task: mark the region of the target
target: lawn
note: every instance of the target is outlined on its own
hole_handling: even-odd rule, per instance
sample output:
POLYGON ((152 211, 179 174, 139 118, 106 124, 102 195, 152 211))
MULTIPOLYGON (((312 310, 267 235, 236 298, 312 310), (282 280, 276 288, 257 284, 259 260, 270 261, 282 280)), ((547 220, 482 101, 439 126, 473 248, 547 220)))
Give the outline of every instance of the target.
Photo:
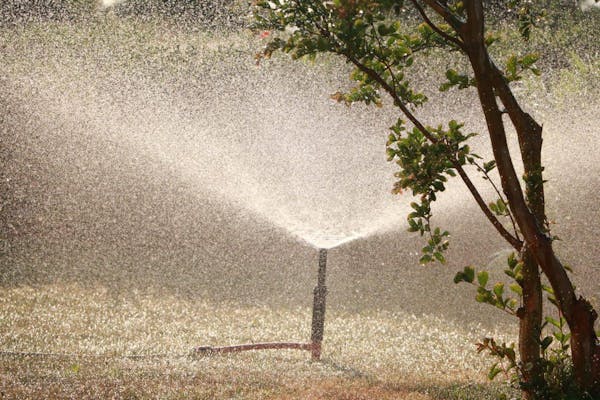
POLYGON ((1 348, 0 391, 5 399, 100 398, 154 398, 177 399, 189 398, 284 399, 426 399, 492 398, 499 387, 486 384, 484 371, 489 361, 475 353, 473 344, 482 334, 480 326, 457 326, 435 317, 385 312, 363 314, 331 313, 327 317, 322 361, 312 362, 307 351, 281 350, 250 351, 236 354, 204 356, 194 355, 193 348, 200 345, 226 345, 267 341, 307 341, 310 336, 310 310, 254 307, 237 304, 213 304, 200 300, 185 299, 164 293, 133 293, 118 296, 108 288, 90 288, 75 284, 4 289, 0 297, 0 328, 1 348))

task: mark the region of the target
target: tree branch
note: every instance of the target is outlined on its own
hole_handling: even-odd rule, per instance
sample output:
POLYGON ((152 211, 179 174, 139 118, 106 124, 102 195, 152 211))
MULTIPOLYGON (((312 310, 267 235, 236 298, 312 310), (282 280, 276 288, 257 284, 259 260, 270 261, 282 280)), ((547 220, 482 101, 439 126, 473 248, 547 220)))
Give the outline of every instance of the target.
MULTIPOLYGON (((377 72, 363 64, 351 54, 342 53, 349 61, 375 81, 391 96, 394 102, 419 131, 433 144, 437 144, 440 141, 432 135, 427 129, 414 115, 403 102, 396 92, 377 72)), ((459 174, 480 208, 488 219, 504 239, 508 242, 519 252, 523 245, 522 241, 512 235, 506 229, 503 225, 491 211, 465 171, 458 161, 454 157, 450 157, 450 161, 459 174)))
POLYGON ((453 43, 458 46, 461 50, 465 51, 464 43, 456 37, 454 37, 441 30, 438 26, 434 24, 428 16, 423 8, 418 2, 417 0, 410 0, 416 8, 427 25, 429 26, 437 33, 447 41, 453 43))
MULTIPOLYGON (((361 63, 354 55, 340 48, 335 51, 344 57, 381 86, 393 99, 394 103, 413 124, 431 143, 436 144, 439 142, 414 115, 403 102, 393 87, 374 70, 361 63)), ((491 211, 460 163, 454 157, 450 157, 451 162, 472 195, 476 202, 487 218, 502 237, 518 251, 522 249, 523 243, 519 238, 512 235, 491 211)), ((443 16, 447 21, 450 19, 454 21, 450 24, 457 29, 462 29, 463 23, 457 20, 453 14, 444 6, 435 1, 426 0, 428 5, 430 3, 435 3, 436 7, 440 8, 443 16)), ((322 36, 329 38, 335 38, 327 28, 322 26, 316 26, 322 36)))
MULTIPOLYGON (((436 0, 425 0, 423 1, 447 22, 447 23, 451 25, 456 32, 460 34, 463 32, 465 24, 443 4, 436 0)), ((414 3, 416 0, 410 0, 414 3)))
POLYGON ((466 44, 468 49, 468 55, 478 83, 477 88, 481 104, 486 121, 494 155, 501 178, 503 189, 528 247, 532 252, 538 263, 549 280, 555 292, 559 307, 564 314, 570 327, 574 327, 577 301, 573 287, 562 264, 553 251, 551 239, 544 234, 539 228, 535 217, 527 206, 522 189, 509 152, 502 116, 497 103, 492 80, 494 76, 492 65, 483 40, 483 13, 481 0, 467 1, 468 23, 467 27, 469 40, 466 44))
MULTIPOLYGON (((497 186, 491 178, 486 170, 480 166, 477 162, 473 161, 473 163, 479 171, 483 173, 485 177, 489 182, 492 187, 501 200, 506 204, 508 204, 507 200, 504 199, 504 197, 497 186)), ((508 216, 511 222, 511 224, 515 233, 515 237, 520 240, 517 227, 510 208, 508 210, 508 216)))

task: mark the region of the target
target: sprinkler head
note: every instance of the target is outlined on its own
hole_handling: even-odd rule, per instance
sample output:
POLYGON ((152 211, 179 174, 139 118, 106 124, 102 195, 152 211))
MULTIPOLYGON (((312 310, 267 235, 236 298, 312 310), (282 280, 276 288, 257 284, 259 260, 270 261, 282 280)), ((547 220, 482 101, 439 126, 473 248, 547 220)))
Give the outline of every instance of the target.
POLYGON ((323 266, 323 268, 326 264, 327 260, 327 252, 328 250, 324 248, 320 248, 319 251, 319 267, 323 266))

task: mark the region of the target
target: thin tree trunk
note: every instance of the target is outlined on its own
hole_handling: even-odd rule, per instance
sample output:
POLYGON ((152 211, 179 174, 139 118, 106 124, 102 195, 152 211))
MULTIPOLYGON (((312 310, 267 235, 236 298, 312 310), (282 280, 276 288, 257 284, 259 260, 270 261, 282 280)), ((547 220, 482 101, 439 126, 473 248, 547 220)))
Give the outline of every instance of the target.
MULTIPOLYGON (((523 305, 518 315, 519 319, 519 350, 521 359, 525 399, 540 399, 540 391, 545 384, 541 362, 540 348, 541 325, 543 316, 542 293, 542 287, 538 262, 530 248, 526 246, 522 257, 523 267, 522 271, 523 305)), ((527 203, 533 214, 539 227, 544 227, 546 219, 541 159, 541 128, 536 124, 524 123, 520 118, 519 123, 515 125, 520 132, 518 137, 527 137, 520 146, 525 173, 527 203)))
POLYGON ((509 151, 501 112, 496 101, 496 92, 493 83, 496 72, 484 44, 484 21, 481 0, 466 1, 468 20, 461 33, 470 62, 474 70, 478 93, 485 117, 503 189, 513 213, 526 242, 527 247, 547 276, 554 291, 560 309, 565 317, 571 331, 571 348, 576 380, 580 388, 594 395, 600 395, 600 346, 594 330, 594 321, 598 317, 588 301, 582 298, 577 299, 573 286, 563 266, 556 256, 552 248, 552 242, 526 203, 509 151))
POLYGON ((519 319, 519 349, 522 377, 524 399, 529 400, 539 399, 540 389, 545 386, 545 381, 541 361, 540 340, 542 317, 542 290, 538 264, 530 250, 526 248, 521 259, 523 263, 522 273, 523 277, 521 284, 523 292, 523 304, 517 312, 519 319))
MULTIPOLYGON (((540 347, 541 327, 543 315, 543 296, 539 266, 531 250, 526 246, 522 254, 523 270, 523 280, 521 284, 523 289, 523 307, 518 311, 519 323, 519 349, 522 366, 524 398, 528 400, 538 399, 543 395, 541 390, 546 384, 541 363, 540 347)), ((542 142, 542 127, 528 114, 521 109, 497 68, 492 82, 517 132, 524 170, 525 190, 527 204, 534 216, 538 226, 544 229, 546 225, 545 202, 543 179, 543 169, 541 160, 542 142)))

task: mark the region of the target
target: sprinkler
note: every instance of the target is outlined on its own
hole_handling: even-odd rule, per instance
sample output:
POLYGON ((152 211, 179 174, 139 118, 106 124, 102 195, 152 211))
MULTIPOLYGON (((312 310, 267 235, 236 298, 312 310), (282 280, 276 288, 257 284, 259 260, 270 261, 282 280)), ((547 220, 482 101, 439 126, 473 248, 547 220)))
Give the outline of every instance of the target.
POLYGON ((320 360, 324 333, 324 324, 327 288, 325 284, 326 278, 327 249, 319 248, 318 266, 317 285, 314 289, 313 294, 312 326, 311 329, 311 343, 283 342, 277 342, 255 343, 216 347, 210 346, 201 346, 194 348, 193 353, 207 355, 220 354, 253 350, 280 349, 294 349, 310 351, 312 360, 316 361, 320 360))
POLYGON ((324 331, 324 323, 327 289, 325 285, 326 275, 327 249, 319 249, 318 276, 317 285, 314 290, 311 338, 312 350, 311 352, 313 360, 319 360, 321 353, 321 347, 324 331))

